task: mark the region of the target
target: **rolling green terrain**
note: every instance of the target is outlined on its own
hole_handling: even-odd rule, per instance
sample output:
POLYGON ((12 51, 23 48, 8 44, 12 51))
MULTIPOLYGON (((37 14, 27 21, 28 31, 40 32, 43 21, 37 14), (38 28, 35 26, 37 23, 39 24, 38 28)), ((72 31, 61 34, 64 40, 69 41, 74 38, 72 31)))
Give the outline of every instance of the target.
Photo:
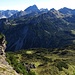
POLYGON ((75 50, 70 48, 60 49, 47 49, 42 48, 38 49, 32 49, 24 50, 13 52, 7 52, 6 56, 7 54, 7 56, 6 60, 10 63, 8 64, 11 64, 17 72, 22 74, 25 75, 75 75, 75 50), (28 66, 31 64, 31 67, 28 66), (33 64, 35 67, 32 67, 33 64), (28 67, 29 69, 29 70, 27 69, 28 67))

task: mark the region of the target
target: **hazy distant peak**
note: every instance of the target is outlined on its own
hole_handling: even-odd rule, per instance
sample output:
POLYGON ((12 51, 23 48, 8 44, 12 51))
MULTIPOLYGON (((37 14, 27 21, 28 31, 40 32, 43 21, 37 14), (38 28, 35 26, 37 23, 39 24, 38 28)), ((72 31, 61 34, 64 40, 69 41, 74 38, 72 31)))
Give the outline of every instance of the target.
POLYGON ((59 11, 53 8, 49 10, 51 11, 49 12, 51 12, 55 13, 59 11))
POLYGON ((17 10, 0 10, 0 19, 3 18, 8 18, 12 16, 12 15, 17 13, 19 11, 17 10))
POLYGON ((35 4, 31 6, 36 7, 37 7, 35 4))
POLYGON ((58 18, 63 18, 65 16, 57 10, 53 8, 49 10, 51 11, 49 12, 51 12, 58 18))
POLYGON ((42 8, 41 8, 40 11, 48 11, 47 7, 46 9, 42 8))
POLYGON ((65 7, 58 10, 58 11, 64 14, 75 15, 75 9, 72 9, 65 7))
POLYGON ((29 6, 27 9, 23 10, 29 13, 35 12, 39 12, 39 10, 37 6, 35 5, 31 5, 33 6, 29 6))
POLYGON ((52 11, 56 10, 57 9, 53 8, 51 9, 49 10, 52 11))
POLYGON ((72 9, 65 7, 62 8, 58 10, 61 11, 61 10, 64 11, 72 11, 72 9))

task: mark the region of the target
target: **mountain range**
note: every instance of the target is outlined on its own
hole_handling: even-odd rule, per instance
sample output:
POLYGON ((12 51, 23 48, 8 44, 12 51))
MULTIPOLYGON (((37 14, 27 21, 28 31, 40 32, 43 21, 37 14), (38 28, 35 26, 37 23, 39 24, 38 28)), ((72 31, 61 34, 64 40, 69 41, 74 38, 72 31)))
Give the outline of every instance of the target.
POLYGON ((47 9, 37 9, 39 8, 35 5, 29 7, 23 11, 13 12, 16 13, 11 16, 7 18, 4 18, 0 19, 0 32, 4 33, 6 37, 8 45, 7 43, 7 50, 17 50, 31 48, 60 48, 74 44, 75 44, 75 14, 75 10, 71 9, 65 7, 58 10, 56 10, 53 8, 49 10, 47 9))
POLYGON ((17 13, 19 11, 17 10, 0 10, 0 19, 3 18, 7 18, 12 16, 12 15, 17 13))
POLYGON ((37 6, 35 5, 32 6, 30 6, 23 11, 21 10, 22 11, 14 10, 0 10, 0 19, 3 18, 10 18, 8 17, 15 18, 20 17, 31 13, 36 12, 36 13, 41 11, 45 12, 46 11, 47 13, 48 9, 43 9, 43 8, 39 10, 37 6))
MULTIPOLYGON (((20 17, 25 15, 29 14, 33 13, 31 14, 35 13, 37 14, 38 13, 47 13, 49 11, 54 9, 55 10, 54 8, 50 9, 51 10, 45 9, 44 8, 38 9, 39 8, 35 5, 31 5, 33 6, 30 6, 23 11, 21 10, 22 11, 14 10, 0 10, 0 19, 3 18, 12 18, 12 19, 20 17)), ((75 9, 72 9, 65 7, 63 8, 62 8, 58 10, 56 10, 63 14, 68 15, 75 15, 75 9)))

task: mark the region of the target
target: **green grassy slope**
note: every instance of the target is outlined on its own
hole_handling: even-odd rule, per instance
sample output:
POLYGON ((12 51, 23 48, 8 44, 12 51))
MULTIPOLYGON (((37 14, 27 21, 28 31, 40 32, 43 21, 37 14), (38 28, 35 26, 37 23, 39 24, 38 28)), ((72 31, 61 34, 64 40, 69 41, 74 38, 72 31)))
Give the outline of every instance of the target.
POLYGON ((36 49, 22 50, 14 53, 12 52, 7 52, 7 59, 12 66, 13 66, 16 71, 17 69, 17 72, 22 73, 24 75, 29 75, 27 74, 32 75, 36 75, 34 74, 39 75, 75 75, 75 50, 69 49, 62 49, 64 50, 58 49, 45 49, 39 48, 41 49, 36 49), (30 68, 30 69, 29 73, 26 69, 25 63, 26 64, 30 65, 28 64, 34 64, 35 66, 35 68, 30 68), (17 68, 15 65, 17 62, 17 68), (11 58, 13 59, 10 59, 11 58))

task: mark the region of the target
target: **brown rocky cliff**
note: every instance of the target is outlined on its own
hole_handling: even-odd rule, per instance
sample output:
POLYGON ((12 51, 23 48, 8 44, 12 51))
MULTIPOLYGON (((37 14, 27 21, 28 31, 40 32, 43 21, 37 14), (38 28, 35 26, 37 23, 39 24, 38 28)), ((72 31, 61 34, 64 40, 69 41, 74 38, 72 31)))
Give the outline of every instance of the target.
POLYGON ((19 75, 9 64, 5 59, 6 59, 5 54, 6 45, 5 40, 5 36, 0 35, 0 75, 19 75))
POLYGON ((5 55, 6 44, 5 41, 5 36, 3 35, 1 35, 0 40, 0 55, 5 55))

